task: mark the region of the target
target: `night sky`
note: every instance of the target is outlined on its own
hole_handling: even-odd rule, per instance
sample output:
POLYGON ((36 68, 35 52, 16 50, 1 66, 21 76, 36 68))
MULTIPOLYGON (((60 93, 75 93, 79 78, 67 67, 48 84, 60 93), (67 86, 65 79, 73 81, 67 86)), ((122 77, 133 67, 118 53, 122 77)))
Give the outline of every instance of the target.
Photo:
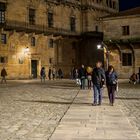
POLYGON ((125 10, 136 7, 140 6, 140 0, 119 0, 120 2, 120 11, 125 10))

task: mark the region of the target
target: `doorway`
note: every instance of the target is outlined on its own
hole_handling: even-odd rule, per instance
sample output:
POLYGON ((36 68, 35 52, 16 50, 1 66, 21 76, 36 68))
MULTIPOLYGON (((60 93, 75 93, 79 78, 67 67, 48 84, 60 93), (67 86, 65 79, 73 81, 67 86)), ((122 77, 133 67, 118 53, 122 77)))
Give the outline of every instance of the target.
POLYGON ((37 78, 37 69, 38 61, 36 60, 31 60, 31 73, 33 78, 37 78))

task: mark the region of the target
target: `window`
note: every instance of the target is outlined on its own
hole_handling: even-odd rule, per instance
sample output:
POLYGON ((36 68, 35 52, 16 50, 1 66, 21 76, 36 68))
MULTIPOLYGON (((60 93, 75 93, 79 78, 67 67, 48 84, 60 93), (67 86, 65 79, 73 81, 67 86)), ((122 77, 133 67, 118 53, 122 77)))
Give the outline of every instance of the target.
POLYGON ((122 56, 122 65, 125 66, 132 66, 132 53, 123 53, 122 56))
POLYGON ((30 7, 29 12, 29 24, 31 25, 35 25, 35 9, 31 9, 30 7))
POLYGON ((122 26, 122 35, 129 35, 130 34, 129 27, 130 26, 122 26))
POLYGON ((54 43, 53 39, 50 39, 49 42, 48 46, 50 47, 48 48, 53 48, 54 47, 54 43))
POLYGON ((113 4, 113 9, 116 9, 116 2, 114 0, 112 4, 113 4))
POLYGON ((6 34, 1 34, 1 42, 2 44, 6 44, 7 43, 6 34))
POLYGON ((53 27, 53 13, 52 12, 48 12, 48 27, 51 28, 53 27))
POLYGON ((36 41, 35 37, 31 37, 31 46, 35 46, 36 45, 36 41))
POLYGON ((109 7, 112 8, 112 0, 109 0, 109 7))
POLYGON ((7 63, 8 61, 8 57, 0 56, 0 63, 7 63))
POLYGON ((75 17, 71 17, 70 20, 70 25, 71 31, 75 31, 76 29, 76 18, 75 17))
POLYGON ((0 3, 0 23, 5 23, 5 15, 6 7, 5 3, 0 3))
POLYGON ((109 6, 109 0, 106 0, 106 5, 109 6))

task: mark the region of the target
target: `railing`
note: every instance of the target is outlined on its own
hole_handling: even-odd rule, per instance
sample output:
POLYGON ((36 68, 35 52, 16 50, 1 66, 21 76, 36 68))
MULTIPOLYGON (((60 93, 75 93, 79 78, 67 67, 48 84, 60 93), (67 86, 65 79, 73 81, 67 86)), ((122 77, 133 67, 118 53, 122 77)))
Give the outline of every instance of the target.
POLYGON ((41 33, 48 35, 50 34, 59 35, 75 36, 81 35, 79 34, 81 33, 74 31, 76 32, 67 29, 59 28, 53 27, 55 28, 50 28, 44 25, 40 25, 38 24, 32 25, 27 22, 21 22, 12 20, 8 20, 4 23, 0 23, 0 26, 6 30, 12 30, 21 31, 30 32, 34 32, 38 34, 42 34, 41 33))

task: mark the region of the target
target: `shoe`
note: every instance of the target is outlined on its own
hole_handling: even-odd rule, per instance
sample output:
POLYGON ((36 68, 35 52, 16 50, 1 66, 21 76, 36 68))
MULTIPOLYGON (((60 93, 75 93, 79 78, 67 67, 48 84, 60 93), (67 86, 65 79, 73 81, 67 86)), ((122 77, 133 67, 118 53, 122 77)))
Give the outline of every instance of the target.
POLYGON ((101 106, 101 103, 98 103, 100 104, 96 104, 99 106, 101 106))
POLYGON ((97 104, 96 103, 92 103, 92 106, 97 106, 97 104))

